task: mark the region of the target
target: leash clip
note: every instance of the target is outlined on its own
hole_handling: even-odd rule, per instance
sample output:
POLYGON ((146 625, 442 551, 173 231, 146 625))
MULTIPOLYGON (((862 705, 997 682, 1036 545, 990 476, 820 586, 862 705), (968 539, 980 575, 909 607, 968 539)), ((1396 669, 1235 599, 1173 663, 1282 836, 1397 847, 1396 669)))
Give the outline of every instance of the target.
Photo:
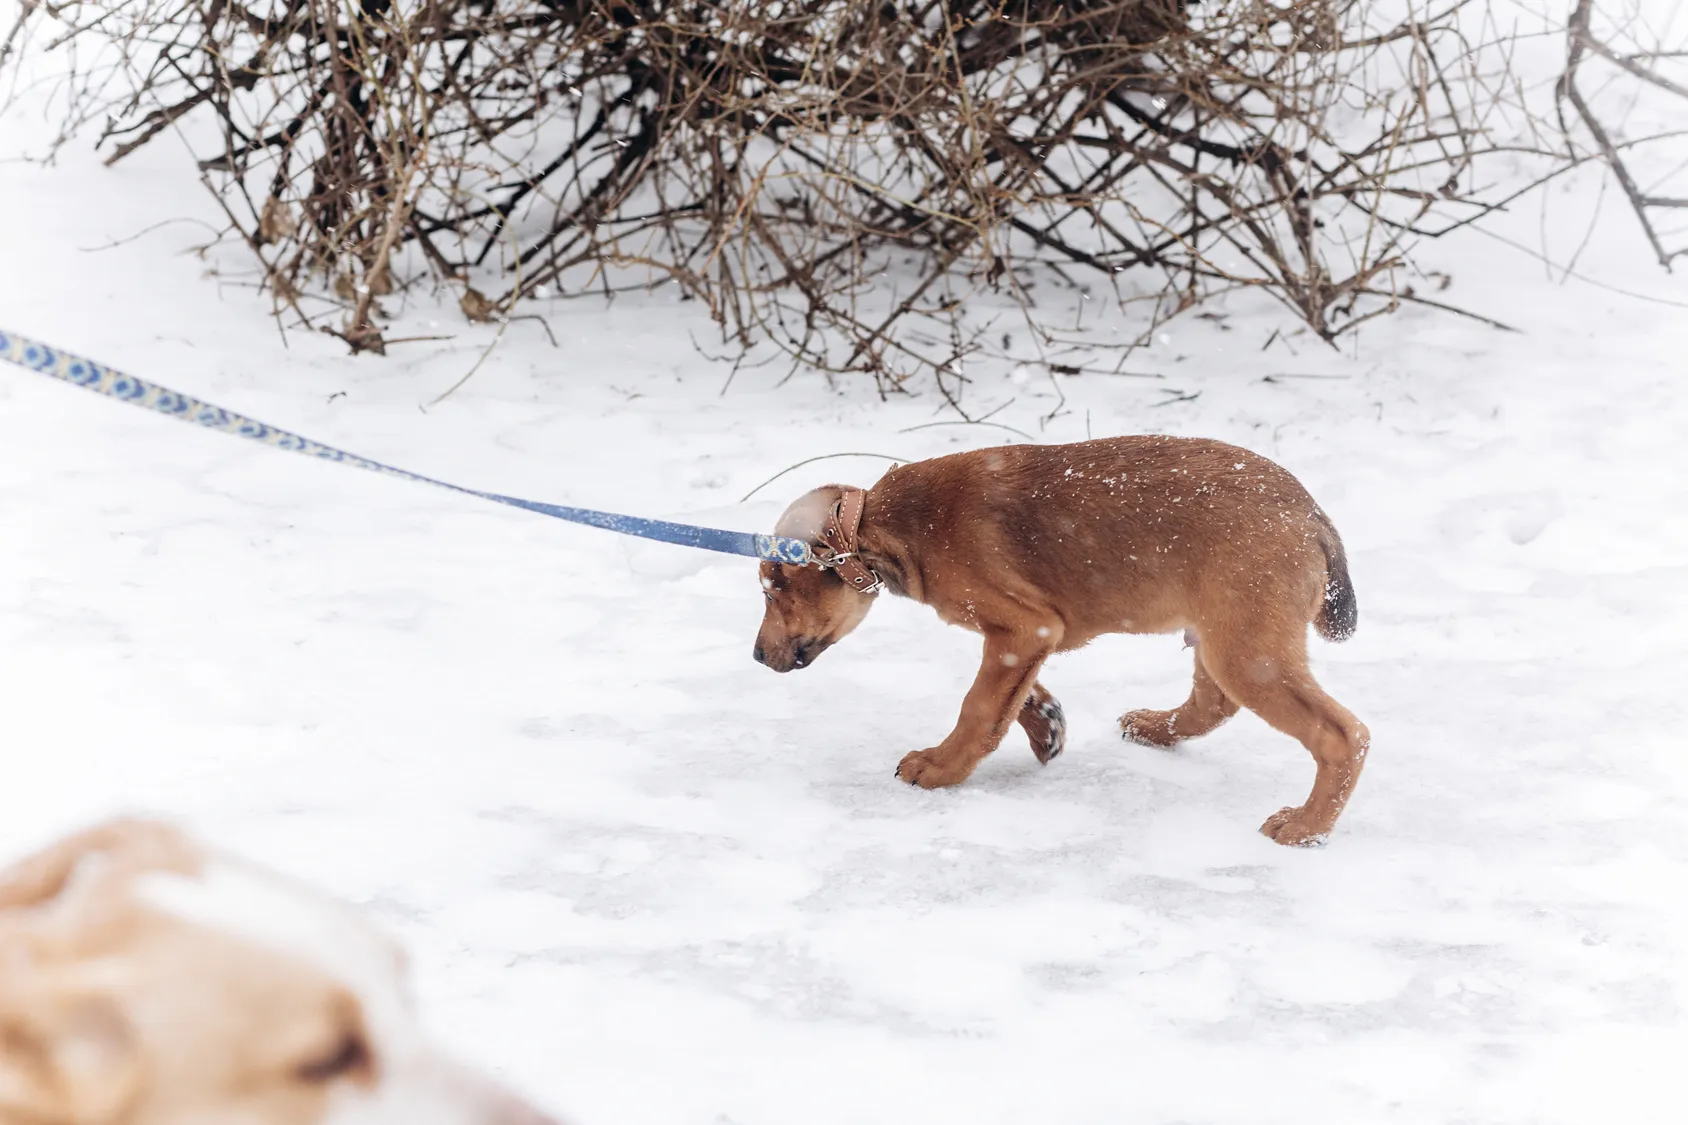
MULTIPOLYGON (((864 586, 858 586, 848 578, 843 579, 862 595, 873 595, 884 589, 884 582, 880 575, 862 563, 858 568, 871 579, 871 584, 864 586)), ((855 552, 836 552, 826 556, 814 556, 814 565, 823 570, 836 570, 844 563, 857 557, 855 552)))
MULTIPOLYGON (((862 595, 874 595, 884 588, 884 582, 877 572, 863 564, 859 564, 860 571, 871 579, 871 584, 864 586, 858 586, 849 578, 843 579, 862 595)), ((844 563, 857 557, 855 552, 840 552, 816 560, 816 565, 824 570, 836 570, 844 563)))

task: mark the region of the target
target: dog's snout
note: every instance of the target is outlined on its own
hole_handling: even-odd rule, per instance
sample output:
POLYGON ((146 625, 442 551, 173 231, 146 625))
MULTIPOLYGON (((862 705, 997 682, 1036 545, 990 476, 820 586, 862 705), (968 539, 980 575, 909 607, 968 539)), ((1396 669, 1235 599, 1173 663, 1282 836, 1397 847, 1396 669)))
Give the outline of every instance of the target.
POLYGON ((489 1125, 562 1125, 557 1120, 521 1101, 510 1101, 495 1117, 489 1125))
MULTIPOLYGON (((409 1072, 388 1073, 383 1079, 383 1090, 391 1104, 381 1107, 388 1111, 366 1120, 451 1123, 455 1125, 568 1125, 561 1119, 542 1111, 515 1091, 444 1056, 429 1051, 412 1060, 409 1072)), ((351 1113, 346 1120, 362 1121, 367 1119, 351 1113)))
POLYGON ((759 663, 778 673, 784 673, 804 668, 811 664, 827 646, 825 642, 812 638, 806 640, 788 639, 768 645, 758 641, 753 650, 753 657, 759 663))

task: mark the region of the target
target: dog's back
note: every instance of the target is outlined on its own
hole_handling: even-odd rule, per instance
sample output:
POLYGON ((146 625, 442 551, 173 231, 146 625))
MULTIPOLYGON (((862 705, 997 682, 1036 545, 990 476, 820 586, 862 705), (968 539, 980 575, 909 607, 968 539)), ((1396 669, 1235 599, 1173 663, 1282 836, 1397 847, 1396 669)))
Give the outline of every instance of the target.
MULTIPOLYGON (((1287 470, 1247 450, 1213 440, 1136 434, 1063 445, 1020 445, 965 452, 896 468, 875 487, 876 518, 926 526, 926 538, 941 539, 956 556, 999 558, 1068 607, 1115 608, 1123 586, 1135 591, 1128 632, 1158 632, 1199 625, 1203 605, 1227 604, 1242 596, 1304 604, 1322 635, 1338 640, 1352 634, 1358 611, 1340 539, 1312 496, 1287 470)), ((1077 630, 1089 635, 1120 630, 1121 621, 1112 613, 1077 630)))

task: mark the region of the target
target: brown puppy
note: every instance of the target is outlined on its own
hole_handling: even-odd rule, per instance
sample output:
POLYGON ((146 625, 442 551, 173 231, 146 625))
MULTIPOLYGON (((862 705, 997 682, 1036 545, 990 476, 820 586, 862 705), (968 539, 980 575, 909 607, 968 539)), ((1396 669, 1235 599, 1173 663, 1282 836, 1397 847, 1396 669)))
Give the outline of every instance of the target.
POLYGON ((1106 633, 1185 633, 1196 651, 1191 697, 1173 711, 1133 710, 1119 720, 1127 738, 1161 747, 1209 733, 1243 706, 1304 744, 1316 762, 1316 780, 1307 802, 1268 817, 1261 831, 1284 845, 1317 843, 1331 832, 1361 771, 1370 737, 1365 726, 1320 688, 1308 670, 1307 624, 1332 641, 1352 635, 1358 612, 1341 542, 1327 516, 1287 470, 1242 449, 1210 440, 1132 435, 1061 446, 1013 446, 958 454, 894 468, 867 493, 831 485, 801 497, 784 513, 776 533, 809 540, 820 556, 842 556, 839 569, 761 564, 766 607, 754 657, 778 672, 804 667, 859 624, 874 600, 859 591, 877 578, 890 591, 932 606, 942 619, 984 635, 983 662, 954 729, 938 746, 905 755, 896 776, 929 789, 964 781, 1018 719, 1041 762, 1059 754, 1065 733, 1060 706, 1036 678, 1050 654, 1075 649, 1106 633))

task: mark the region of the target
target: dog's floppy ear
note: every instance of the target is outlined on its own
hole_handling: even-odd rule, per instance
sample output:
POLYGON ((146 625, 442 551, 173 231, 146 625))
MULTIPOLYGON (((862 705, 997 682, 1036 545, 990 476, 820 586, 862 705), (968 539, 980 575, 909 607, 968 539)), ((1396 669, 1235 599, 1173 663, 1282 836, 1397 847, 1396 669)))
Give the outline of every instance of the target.
POLYGON ((15 988, 16 981, 0 973, 0 1121, 40 1122, 44 1125, 98 1125, 119 1120, 140 1091, 141 1057, 130 1027, 117 1004, 110 997, 88 992, 57 994, 40 986, 15 988))
POLYGON ((776 524, 775 534, 804 540, 812 546, 819 544, 822 530, 837 504, 845 487, 837 485, 826 485, 810 491, 791 502, 776 524))
POLYGON ((167 870, 190 874, 197 869, 199 860, 194 848, 184 835, 168 825, 139 820, 117 820, 80 832, 0 872, 0 912, 44 906, 61 897, 90 859, 105 858, 109 869, 128 875, 151 870, 167 870))

